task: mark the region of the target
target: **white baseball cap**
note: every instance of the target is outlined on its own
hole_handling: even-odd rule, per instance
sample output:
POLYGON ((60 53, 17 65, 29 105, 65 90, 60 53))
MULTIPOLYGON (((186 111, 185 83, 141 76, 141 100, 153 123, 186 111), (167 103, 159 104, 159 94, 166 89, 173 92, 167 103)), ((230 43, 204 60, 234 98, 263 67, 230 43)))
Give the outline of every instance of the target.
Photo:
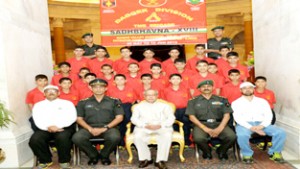
POLYGON ((43 88, 43 92, 44 92, 48 89, 54 89, 59 90, 58 86, 52 85, 48 85, 43 88))
POLYGON ((251 82, 244 82, 240 84, 240 89, 246 87, 251 87, 255 88, 255 84, 254 86, 251 82))

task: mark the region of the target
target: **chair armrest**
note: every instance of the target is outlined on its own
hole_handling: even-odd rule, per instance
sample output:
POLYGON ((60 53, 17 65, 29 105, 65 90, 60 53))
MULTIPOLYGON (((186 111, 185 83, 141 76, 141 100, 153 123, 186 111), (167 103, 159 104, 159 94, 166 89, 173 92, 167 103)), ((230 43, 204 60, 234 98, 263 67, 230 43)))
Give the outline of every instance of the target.
POLYGON ((183 125, 185 125, 181 122, 177 120, 175 120, 174 124, 177 124, 179 127, 179 133, 183 136, 184 136, 183 125))
POLYGON ((131 129, 132 123, 130 122, 128 122, 126 126, 127 129, 125 135, 127 136, 131 134, 131 129))

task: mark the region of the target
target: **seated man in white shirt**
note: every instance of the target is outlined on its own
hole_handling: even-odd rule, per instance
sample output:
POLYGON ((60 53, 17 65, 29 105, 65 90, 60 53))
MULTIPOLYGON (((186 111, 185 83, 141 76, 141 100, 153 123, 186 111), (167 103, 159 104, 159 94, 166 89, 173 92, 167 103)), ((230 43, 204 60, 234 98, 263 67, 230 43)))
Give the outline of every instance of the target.
POLYGON ((155 133, 157 140, 157 155, 155 165, 157 167, 160 169, 166 169, 167 167, 165 163, 168 159, 169 152, 172 140, 173 124, 175 120, 174 112, 171 106, 166 101, 158 99, 158 91, 149 89, 144 92, 144 96, 145 100, 136 105, 133 109, 132 113, 131 122, 135 125, 134 134, 134 143, 138 151, 139 162, 139 168, 144 168, 153 162, 150 151, 148 147, 150 136, 155 133))
POLYGON ((285 163, 281 154, 286 138, 286 134, 284 130, 274 125, 271 125, 272 116, 272 112, 270 107, 267 101, 263 99, 254 96, 254 85, 249 82, 244 82, 240 85, 240 89, 243 95, 232 103, 233 115, 235 120, 237 124, 236 128, 237 140, 241 150, 241 154, 243 155, 243 161, 247 164, 253 163, 253 151, 248 143, 252 133, 256 133, 263 136, 265 135, 272 136, 272 147, 269 148, 268 152, 270 159, 276 162, 285 163))
POLYGON ((38 169, 44 169, 52 165, 52 156, 49 147, 48 142, 54 139, 57 150, 59 164, 62 169, 70 168, 71 153, 72 143, 71 138, 75 130, 74 125, 73 125, 76 120, 77 115, 76 110, 72 102, 64 100, 58 98, 59 92, 59 88, 56 86, 48 85, 43 89, 46 99, 35 104, 32 111, 33 120, 38 128, 33 134, 30 139, 29 145, 39 161, 38 169))

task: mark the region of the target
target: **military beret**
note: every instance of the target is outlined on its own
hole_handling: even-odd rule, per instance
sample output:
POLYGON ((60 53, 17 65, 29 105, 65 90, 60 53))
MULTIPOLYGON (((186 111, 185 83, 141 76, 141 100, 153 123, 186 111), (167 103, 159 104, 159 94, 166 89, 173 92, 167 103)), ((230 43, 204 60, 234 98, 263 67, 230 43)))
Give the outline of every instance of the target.
POLYGON ((211 80, 203 80, 205 81, 201 81, 198 85, 197 88, 199 88, 204 85, 209 85, 213 86, 214 84, 215 83, 211 80))
POLYGON ((220 29, 224 30, 224 26, 217 26, 211 29, 211 31, 213 31, 217 29, 220 29))
POLYGON ((93 37, 93 33, 84 33, 86 34, 82 35, 82 38, 86 38, 84 37, 89 36, 93 37))
POLYGON ((98 85, 107 86, 108 85, 107 81, 99 78, 95 79, 89 82, 90 87, 91 86, 98 85))
POLYGON ((251 82, 244 82, 240 84, 240 89, 246 87, 251 87, 255 88, 255 84, 254 86, 251 82))
POLYGON ((50 85, 48 85, 43 88, 43 92, 44 92, 48 89, 54 89, 58 91, 59 90, 58 86, 50 85))

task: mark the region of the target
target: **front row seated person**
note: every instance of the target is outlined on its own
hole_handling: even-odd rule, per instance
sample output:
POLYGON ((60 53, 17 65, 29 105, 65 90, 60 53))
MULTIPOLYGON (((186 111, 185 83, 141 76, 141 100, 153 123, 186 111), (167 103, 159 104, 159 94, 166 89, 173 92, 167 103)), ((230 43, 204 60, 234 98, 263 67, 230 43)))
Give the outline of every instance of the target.
POLYGON ((59 89, 57 86, 47 85, 43 90, 46 99, 35 104, 32 111, 33 120, 37 128, 34 132, 30 139, 29 144, 34 154, 37 158, 39 162, 38 169, 45 169, 52 165, 52 155, 49 149, 48 141, 54 140, 58 155, 58 159, 60 168, 65 169, 70 168, 71 153, 72 143, 71 138, 75 130, 74 123, 76 120, 76 111, 75 107, 71 101, 63 100, 58 98, 59 94, 59 89))
POLYGON ((249 164, 253 163, 253 151, 248 143, 252 133, 256 133, 262 136, 267 135, 272 137, 272 147, 269 148, 268 152, 270 159, 276 162, 283 163, 285 162, 281 154, 286 138, 286 134, 284 130, 276 126, 271 124, 272 118, 272 112, 270 106, 267 101, 261 98, 254 96, 254 85, 249 82, 243 82, 240 86, 242 96, 236 100, 232 103, 232 107, 234 111, 233 115, 237 125, 236 127, 237 141, 241 150, 241 155, 242 153, 244 163, 249 164))
POLYGON ((80 128, 73 136, 72 140, 74 144, 84 151, 89 158, 88 165, 96 165, 100 158, 102 165, 110 165, 111 163, 109 157, 112 152, 116 149, 119 143, 121 138, 119 130, 118 131, 117 126, 123 119, 124 112, 119 100, 113 99, 105 95, 107 88, 108 83, 102 79, 95 79, 90 81, 89 85, 94 95, 86 99, 80 101, 77 106, 77 122, 80 128), (96 148, 92 144, 89 139, 99 137, 104 139, 104 147, 99 154, 96 148))
POLYGON ((168 102, 158 99, 158 91, 150 89, 144 91, 144 96, 145 100, 139 103, 133 107, 131 121, 135 126, 133 133, 134 133, 134 143, 137 149, 138 153, 138 157, 140 162, 138 168, 145 168, 154 161, 151 158, 151 153, 148 147, 149 141, 152 135, 155 135, 157 142, 157 153, 155 165, 157 167, 160 169, 168 169, 165 163, 168 159, 169 152, 172 140, 173 127, 172 127, 175 120, 174 111, 168 102))
POLYGON ((234 132, 227 124, 230 119, 230 115, 232 112, 232 110, 228 100, 222 97, 212 94, 213 92, 214 84, 212 80, 204 80, 198 84, 197 88, 200 90, 201 94, 188 102, 188 105, 186 111, 186 115, 189 115, 189 119, 194 125, 193 131, 193 135, 194 141, 202 151, 203 153, 202 157, 205 159, 212 159, 211 149, 207 142, 212 138, 219 138, 221 141, 221 146, 217 150, 218 158, 221 160, 228 160, 227 150, 234 144, 236 137, 234 132))

